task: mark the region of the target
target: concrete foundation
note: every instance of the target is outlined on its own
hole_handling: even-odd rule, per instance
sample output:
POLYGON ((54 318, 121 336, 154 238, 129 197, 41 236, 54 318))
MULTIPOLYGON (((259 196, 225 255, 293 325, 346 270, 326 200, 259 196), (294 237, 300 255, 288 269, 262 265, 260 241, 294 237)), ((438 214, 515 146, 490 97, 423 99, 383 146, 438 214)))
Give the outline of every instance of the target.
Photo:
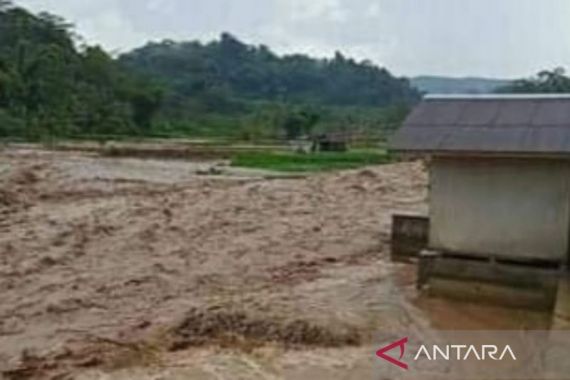
POLYGON ((429 227, 429 221, 428 217, 404 215, 393 215, 392 222, 391 253, 391 260, 397 262, 409 262, 419 257, 420 252, 426 248, 428 243, 429 227))
POLYGON ((420 259, 418 271, 419 286, 431 296, 444 297, 472 302, 483 302, 503 306, 548 311, 553 310, 557 300, 559 280, 563 271, 558 268, 541 268, 513 263, 498 263, 491 260, 472 260, 446 257, 432 252, 424 252, 420 259))
POLYGON ((552 327, 553 330, 570 330, 570 274, 567 274, 560 279, 557 293, 557 297, 555 306, 553 314, 552 327))

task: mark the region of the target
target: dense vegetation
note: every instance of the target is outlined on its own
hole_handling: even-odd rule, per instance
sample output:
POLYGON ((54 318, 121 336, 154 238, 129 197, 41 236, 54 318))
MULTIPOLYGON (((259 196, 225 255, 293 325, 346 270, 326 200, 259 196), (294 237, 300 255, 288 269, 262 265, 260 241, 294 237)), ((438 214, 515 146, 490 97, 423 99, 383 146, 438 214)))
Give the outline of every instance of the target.
MULTIPOLYGON (((223 33, 219 39, 208 43, 163 41, 149 44, 114 59, 100 47, 80 45, 71 27, 59 17, 45 13, 34 14, 5 0, 0 0, 0 137, 16 137, 31 140, 55 137, 153 136, 208 137, 234 137, 251 140, 280 137, 295 138, 303 135, 332 131, 382 138, 392 129, 397 128, 420 94, 407 79, 394 77, 386 69, 378 67, 367 61, 357 62, 338 53, 331 59, 316 59, 300 54, 279 56, 265 46, 248 45, 228 33, 223 33)), ((500 88, 498 92, 530 93, 543 92, 570 92, 570 80, 562 69, 540 72, 536 77, 514 81, 500 88)), ((470 80, 460 85, 474 85, 497 86, 500 82, 474 83, 470 80)))
POLYGON ((152 43, 115 59, 99 47, 79 45, 72 29, 62 18, 45 13, 34 14, 5 0, 0 0, 0 136, 17 136, 28 140, 54 136, 148 135, 189 136, 232 136, 248 138, 285 136, 294 137, 314 131, 350 131, 380 134, 387 128, 396 127, 419 96, 406 79, 395 78, 386 70, 365 62, 356 62, 339 53, 332 59, 315 59, 302 55, 278 56, 264 46, 251 46, 224 32, 219 40, 208 43, 190 42, 177 43, 169 41, 152 43))
POLYGON ((363 166, 383 164, 390 162, 390 156, 383 151, 377 150, 354 150, 344 153, 335 153, 331 152, 308 154, 296 154, 292 152, 252 152, 237 154, 232 161, 232 165, 237 166, 276 171, 291 172, 301 172, 320 171, 357 168, 363 166))
POLYGON ((143 133, 150 127, 153 114, 159 105, 160 92, 147 81, 127 74, 107 53, 97 47, 76 48, 69 26, 61 18, 45 13, 35 15, 6 1, 0 1, 0 136, 18 136, 29 139, 35 139, 51 136, 68 136, 76 134, 126 133, 131 134, 143 133))
POLYGON ((161 114, 161 127, 165 130, 171 129, 192 132, 201 127, 218 124, 218 128, 208 128, 226 133, 238 131, 246 137, 251 137, 283 133, 291 137, 307 133, 316 127, 327 130, 378 131, 387 126, 398 124, 407 111, 407 106, 419 99, 419 93, 411 87, 407 79, 394 78, 387 70, 375 66, 368 62, 357 62, 337 53, 333 59, 315 59, 302 55, 277 56, 268 47, 247 45, 228 33, 223 33, 220 39, 209 43, 164 41, 159 43, 151 43, 120 57, 120 62, 137 73, 159 79, 167 89, 161 114))
POLYGON ((503 93, 570 93, 570 79, 567 75, 566 77, 564 68, 559 67, 552 70, 553 71, 545 70, 540 72, 534 77, 526 79, 522 79, 514 81, 510 84, 498 89, 498 92, 503 93))
POLYGON ((184 98, 203 97, 204 107, 225 97, 228 103, 213 104, 225 111, 240 110, 240 104, 231 104, 231 96, 241 99, 257 99, 304 103, 344 106, 368 106, 381 107, 399 103, 408 103, 417 99, 418 93, 410 87, 408 80, 395 78, 386 70, 377 67, 368 62, 357 63, 337 52, 334 58, 318 60, 303 55, 277 56, 266 47, 246 45, 228 33, 222 33, 220 40, 204 44, 197 41, 180 43, 169 41, 158 43, 151 43, 121 57, 121 62, 145 74, 160 78, 171 87, 176 96, 184 98))

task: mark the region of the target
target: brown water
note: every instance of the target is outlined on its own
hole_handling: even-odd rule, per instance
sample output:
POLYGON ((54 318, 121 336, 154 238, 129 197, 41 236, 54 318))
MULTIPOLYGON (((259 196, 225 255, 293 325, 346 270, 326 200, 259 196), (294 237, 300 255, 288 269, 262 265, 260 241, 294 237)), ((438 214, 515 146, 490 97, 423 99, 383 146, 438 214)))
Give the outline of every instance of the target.
MULTIPOLYGON (((388 259, 391 214, 405 212, 426 214, 426 174, 421 164, 408 163, 312 176, 306 179, 266 181, 258 177, 239 179, 232 177, 206 178, 196 175, 196 164, 153 160, 103 159, 87 154, 8 150, 0 155, 0 371, 22 369, 16 374, 37 378, 73 374, 85 379, 347 379, 378 378, 374 365, 375 335, 378 331, 537 327, 549 319, 541 314, 422 298, 415 290, 415 266, 391 264, 388 259), (253 328, 257 320, 266 327, 248 335, 261 339, 263 344, 224 337, 201 332, 203 338, 212 337, 214 342, 171 353, 172 329, 186 319, 190 310, 198 311, 200 323, 210 327, 209 316, 236 331, 253 328), (353 328, 359 331, 359 346, 349 334, 347 346, 329 347, 330 342, 340 342, 353 328), (266 333, 283 340, 273 344, 261 334, 266 333), (286 348, 281 342, 303 342, 300 347, 286 348), (293 326, 301 326, 306 336, 298 338, 293 326)), ((212 331, 225 331, 217 324, 212 331)))

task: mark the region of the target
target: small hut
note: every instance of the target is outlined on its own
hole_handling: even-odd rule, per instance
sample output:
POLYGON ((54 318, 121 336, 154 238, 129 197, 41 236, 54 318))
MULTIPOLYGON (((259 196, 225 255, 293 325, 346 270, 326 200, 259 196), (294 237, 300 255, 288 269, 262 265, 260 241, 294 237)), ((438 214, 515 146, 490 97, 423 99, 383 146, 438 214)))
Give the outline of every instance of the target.
POLYGON ((348 151, 349 145, 350 136, 348 134, 340 133, 328 133, 326 134, 321 134, 317 135, 312 138, 313 142, 312 149, 310 149, 314 152, 344 152, 348 151))
MULTIPOLYGON (((567 264, 570 257, 570 95, 501 95, 427 96, 413 111, 391 141, 391 149, 402 154, 427 157, 430 172, 429 189, 429 220, 428 249, 449 257, 523 263, 537 267, 543 265, 561 266, 567 264)), ((455 265, 455 271, 466 269, 455 265)))
POLYGON ((432 248, 474 255, 492 255, 560 261, 565 261, 569 258, 570 245, 570 95, 494 95, 490 96, 427 96, 412 113, 390 143, 396 152, 427 156, 430 160, 430 225, 429 244, 432 248))

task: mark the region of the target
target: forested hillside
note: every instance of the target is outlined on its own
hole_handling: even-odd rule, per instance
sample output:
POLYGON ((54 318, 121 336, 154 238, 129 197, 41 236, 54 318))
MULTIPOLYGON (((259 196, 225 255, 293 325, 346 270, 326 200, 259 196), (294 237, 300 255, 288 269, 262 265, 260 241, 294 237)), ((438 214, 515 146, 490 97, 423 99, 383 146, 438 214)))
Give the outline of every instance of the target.
POLYGON ((570 77, 567 76, 565 69, 561 67, 557 67, 552 70, 543 70, 533 77, 525 79, 520 79, 498 89, 497 92, 502 93, 570 93, 570 77))
POLYGON ((151 86, 148 81, 128 74, 106 53, 98 47, 75 47, 69 25, 58 17, 48 14, 35 15, 6 1, 0 1, 0 135, 36 139, 49 136, 62 136, 80 134, 123 133, 142 133, 150 127, 152 116, 159 104, 160 92, 151 86))
POLYGON ((250 138, 283 136, 294 137, 314 131, 350 131, 380 133, 387 128, 395 128, 405 115, 409 106, 418 100, 419 94, 406 79, 393 77, 387 70, 366 62, 357 62, 338 53, 332 59, 314 59, 304 55, 278 56, 267 47, 247 45, 228 33, 223 33, 220 39, 208 43, 167 41, 149 44, 115 59, 99 47, 78 45, 73 29, 62 19, 46 13, 34 14, 7 1, 0 0, 0 136, 15 136, 27 139, 38 139, 53 136, 139 135, 196 136, 212 135, 250 138))
POLYGON ((313 59, 304 55, 290 55, 279 57, 265 46, 257 46, 247 45, 228 33, 223 33, 219 40, 204 44, 197 42, 180 42, 166 41, 159 43, 151 43, 121 57, 120 62, 143 73, 161 78, 180 96, 206 96, 215 94, 253 99, 275 100, 344 106, 351 105, 382 107, 399 103, 410 103, 417 99, 418 93, 411 88, 407 79, 394 78, 389 72, 368 62, 358 63, 337 52, 333 59, 313 59))
POLYGON ((223 33, 220 39, 209 43, 164 41, 159 43, 152 43, 120 57, 121 64, 140 74, 159 79, 167 90, 161 115, 162 125, 189 130, 211 125, 210 130, 239 129, 243 135, 275 134, 282 130, 291 135, 307 132, 315 127, 327 130, 380 130, 384 127, 399 122, 405 114, 408 106, 418 100, 420 94, 411 87, 407 79, 394 77, 386 70, 367 62, 357 62, 338 53, 333 59, 314 59, 304 55, 278 56, 267 47, 247 45, 228 33, 223 33))

